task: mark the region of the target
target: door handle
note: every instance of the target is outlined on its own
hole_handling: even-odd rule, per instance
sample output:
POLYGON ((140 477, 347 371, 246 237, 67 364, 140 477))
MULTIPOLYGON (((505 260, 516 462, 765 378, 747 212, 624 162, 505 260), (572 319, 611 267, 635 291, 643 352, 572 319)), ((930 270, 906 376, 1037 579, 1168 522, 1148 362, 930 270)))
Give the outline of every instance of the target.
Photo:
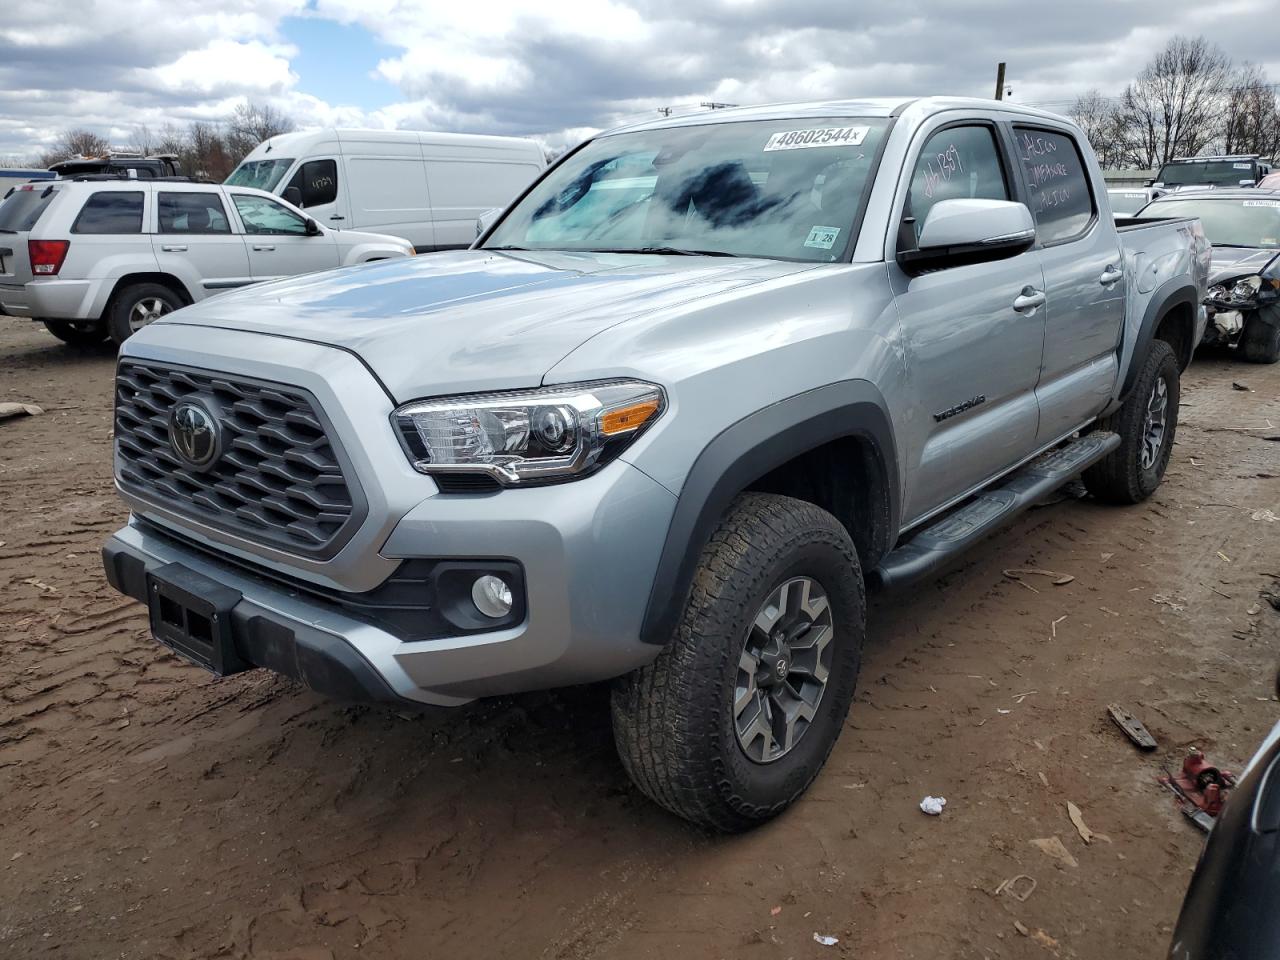
POLYGON ((185 252, 189 249, 187 245, 162 245, 162 251, 167 252, 185 252))
POLYGON ((1020 312, 1032 312, 1046 302, 1046 293, 1029 286, 1023 288, 1021 294, 1015 298, 1012 305, 1014 310, 1020 312))
POLYGON ((1099 278, 1099 283, 1104 286, 1109 286, 1114 284, 1121 280, 1123 276, 1123 272, 1113 264, 1109 264, 1103 271, 1099 278))
POLYGON ((345 220, 345 217, 341 215, 333 215, 328 218, 332 221, 340 221, 345 220))
POLYGON ((252 249, 256 251, 275 251, 275 245, 265 244, 253 244, 252 249))

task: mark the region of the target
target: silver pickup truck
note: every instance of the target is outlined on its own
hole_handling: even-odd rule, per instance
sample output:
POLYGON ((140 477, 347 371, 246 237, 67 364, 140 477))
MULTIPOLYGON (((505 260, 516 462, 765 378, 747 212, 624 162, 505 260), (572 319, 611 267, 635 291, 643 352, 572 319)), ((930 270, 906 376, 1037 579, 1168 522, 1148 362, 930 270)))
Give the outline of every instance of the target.
POLYGON ((1098 166, 1080 130, 1062 118, 1004 103, 953 98, 796 103, 666 119, 601 134, 569 153, 494 221, 469 251, 354 268, 241 290, 173 312, 126 341, 118 363, 114 475, 133 516, 104 546, 106 574, 116 588, 147 603, 156 639, 220 675, 266 666, 337 698, 444 705, 518 691, 612 679, 615 737, 625 767, 643 792, 678 815, 720 830, 744 829, 784 810, 818 774, 841 729, 854 694, 865 627, 865 586, 900 587, 927 575, 1076 475, 1100 501, 1138 503, 1160 484, 1176 431, 1180 377, 1202 332, 1210 248, 1193 218, 1115 228, 1098 166))

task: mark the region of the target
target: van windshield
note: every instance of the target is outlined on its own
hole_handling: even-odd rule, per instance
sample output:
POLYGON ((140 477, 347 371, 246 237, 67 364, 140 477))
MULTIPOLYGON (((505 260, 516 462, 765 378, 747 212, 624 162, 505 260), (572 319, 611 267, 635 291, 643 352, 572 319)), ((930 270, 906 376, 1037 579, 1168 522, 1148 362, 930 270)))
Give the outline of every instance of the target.
POLYGON ((267 160, 244 160, 224 181, 226 185, 249 187, 272 192, 294 161, 291 157, 267 160))
POLYGON ((720 255, 825 262, 839 260, 847 248, 873 174, 875 160, 888 120, 843 117, 714 123, 626 132, 603 136, 585 145, 545 176, 506 215, 485 243, 483 248, 720 255))

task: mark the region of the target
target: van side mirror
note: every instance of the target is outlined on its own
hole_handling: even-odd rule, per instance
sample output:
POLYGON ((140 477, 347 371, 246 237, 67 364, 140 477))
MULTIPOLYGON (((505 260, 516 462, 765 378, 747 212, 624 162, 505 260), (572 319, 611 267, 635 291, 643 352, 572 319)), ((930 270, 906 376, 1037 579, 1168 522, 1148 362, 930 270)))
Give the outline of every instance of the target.
POLYGON ((283 199, 294 206, 300 208, 303 206, 301 190, 295 186, 287 186, 283 193, 283 199))
POLYGON ((906 267, 935 269, 967 263, 983 262, 1013 255, 1031 247, 1035 240, 1035 226, 1029 209, 1020 202, 983 199, 954 199, 940 201, 931 208, 923 224, 916 249, 899 253, 899 259, 906 267))
POLYGON ((319 235, 322 233, 321 229, 314 219, 308 218, 305 223, 306 236, 314 236, 319 235))
POLYGON ((1156 181, 1154 178, 1149 178, 1143 181, 1144 186, 1149 188, 1155 185, 1156 181))
POLYGON ((486 233, 502 212, 502 208, 492 208, 483 212, 476 220, 476 238, 478 239, 486 233))

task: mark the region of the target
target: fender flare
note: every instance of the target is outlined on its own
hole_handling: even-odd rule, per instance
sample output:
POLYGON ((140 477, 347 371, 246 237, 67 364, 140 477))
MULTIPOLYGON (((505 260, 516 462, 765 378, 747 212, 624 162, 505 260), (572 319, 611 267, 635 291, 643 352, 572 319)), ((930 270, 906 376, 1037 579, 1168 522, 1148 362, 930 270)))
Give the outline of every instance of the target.
POLYGON ((882 476, 886 502, 883 550, 888 551, 897 532, 900 513, 900 493, 894 436, 887 405, 876 386, 866 380, 849 380, 826 385, 767 406, 724 429, 699 453, 680 491, 652 584, 640 633, 643 642, 665 646, 674 633, 703 550, 719 520, 736 496, 752 483, 796 457, 835 440, 854 436, 869 441, 882 476))
MULTIPOLYGON (((1144 357, 1149 349, 1160 321, 1172 308, 1185 304, 1191 306, 1194 311, 1200 304, 1199 290, 1184 276, 1170 278, 1159 286, 1153 294, 1143 317, 1118 399, 1122 401, 1127 397, 1138 375, 1140 364, 1139 358, 1144 357)), ((1190 346, 1188 363, 1198 344, 1193 342, 1190 346)), ((1195 337, 1195 324, 1194 319, 1190 336, 1195 337)))

